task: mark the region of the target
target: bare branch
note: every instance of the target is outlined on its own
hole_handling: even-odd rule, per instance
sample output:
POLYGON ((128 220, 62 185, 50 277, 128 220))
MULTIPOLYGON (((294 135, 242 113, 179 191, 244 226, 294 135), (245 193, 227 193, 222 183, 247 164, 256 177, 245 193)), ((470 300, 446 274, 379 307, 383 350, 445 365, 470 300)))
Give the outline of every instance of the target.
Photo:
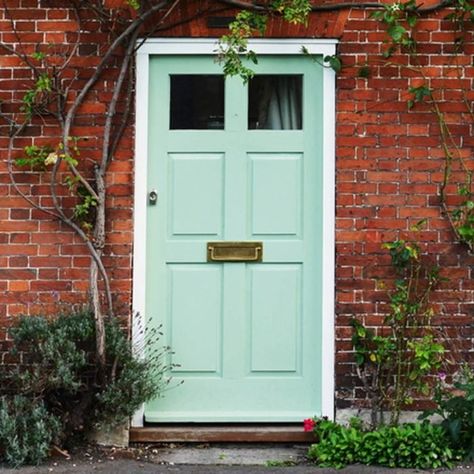
POLYGON ((135 46, 139 31, 135 30, 133 34, 131 35, 129 44, 126 50, 120 69, 119 74, 114 87, 114 91, 106 115, 106 121, 104 129, 104 134, 102 150, 102 157, 100 167, 100 172, 104 175, 109 161, 110 151, 110 143, 113 119, 115 115, 117 103, 121 93, 124 80, 126 76, 135 46))
MULTIPOLYGON (((137 29, 141 27, 143 24, 151 15, 167 6, 172 0, 163 0, 138 16, 113 42, 103 56, 94 73, 89 79, 80 92, 73 103, 67 115, 65 123, 65 136, 69 136, 69 132, 76 113, 79 106, 99 78, 105 66, 116 49, 125 39, 137 29)), ((65 149, 67 149, 67 143, 65 143, 65 149)))
MULTIPOLYGON (((129 76, 127 84, 127 88, 125 98, 125 106, 120 123, 117 128, 114 132, 114 137, 108 153, 108 161, 110 161, 115 153, 117 147, 122 137, 130 115, 132 107, 133 90, 134 82, 134 72, 133 67, 131 64, 128 70, 129 76)), ((131 56, 131 61, 133 61, 135 57, 131 56)))
POLYGON ((79 47, 81 39, 80 17, 76 5, 73 9, 75 14, 77 23, 78 23, 79 27, 77 31, 77 35, 76 40, 72 49, 61 66, 59 68, 59 72, 63 71, 67 66, 76 53, 79 47))
MULTIPOLYGON (((24 61, 36 75, 40 75, 36 66, 25 53, 21 53, 14 48, 8 46, 4 43, 0 44, 4 48, 11 52, 24 61)), ((15 26, 14 20, 7 5, 6 0, 3 0, 3 7, 12 27, 12 30, 17 40, 18 45, 22 47, 22 41, 15 26)))

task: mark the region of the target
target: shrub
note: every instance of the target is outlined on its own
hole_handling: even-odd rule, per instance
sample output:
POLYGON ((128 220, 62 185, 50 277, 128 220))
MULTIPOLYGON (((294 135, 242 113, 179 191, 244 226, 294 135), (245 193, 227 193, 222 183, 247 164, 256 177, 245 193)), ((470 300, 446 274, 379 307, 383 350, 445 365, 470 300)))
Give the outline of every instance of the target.
POLYGON ((348 464, 359 463, 369 465, 378 465, 392 467, 430 469, 442 467, 450 467, 457 454, 448 445, 445 431, 441 426, 428 423, 410 423, 397 426, 384 426, 372 431, 365 431, 360 421, 356 419, 348 426, 344 426, 325 419, 316 420, 314 432, 319 442, 311 446, 307 455, 323 467, 332 467, 341 468, 348 464))
MULTIPOLYGON (((124 422, 145 402, 160 395, 169 380, 166 375, 168 368, 166 361, 169 348, 156 349, 146 361, 135 356, 128 340, 116 321, 106 321, 106 372, 100 372, 95 359, 95 327, 92 312, 85 310, 50 318, 42 317, 23 317, 10 332, 13 340, 12 354, 22 358, 22 364, 12 368, 0 367, 3 425, 0 425, 0 446, 6 446, 0 457, 10 464, 36 463, 45 457, 52 441, 67 444, 72 436, 90 431, 96 428, 110 427, 124 422), (36 442, 36 451, 29 451, 22 447, 32 440, 36 442), (24 394, 21 398, 16 397, 18 393, 24 394)), ((145 335, 146 344, 155 344, 161 333, 157 330, 145 335)))
POLYGON ((39 464, 48 456, 51 443, 55 440, 61 429, 60 421, 53 415, 48 412, 42 401, 34 401, 18 394, 12 397, 0 397, 0 456, 9 464, 15 467, 25 464, 39 464))
POLYGON ((425 418, 434 414, 441 416, 443 420, 441 424, 447 433, 452 447, 461 451, 463 459, 467 461, 474 461, 474 375, 471 368, 464 366, 461 372, 459 380, 455 382, 453 387, 439 385, 436 387, 434 399, 437 405, 435 409, 431 410, 426 410, 420 418, 425 418))

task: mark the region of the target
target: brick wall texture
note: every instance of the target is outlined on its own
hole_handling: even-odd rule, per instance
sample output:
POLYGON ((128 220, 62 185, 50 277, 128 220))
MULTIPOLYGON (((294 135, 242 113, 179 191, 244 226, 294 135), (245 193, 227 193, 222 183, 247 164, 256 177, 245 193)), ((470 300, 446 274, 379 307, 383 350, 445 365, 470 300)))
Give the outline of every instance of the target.
MULTIPOLYGON (((473 259, 455 238, 439 205, 438 190, 443 177, 444 161, 438 122, 427 106, 422 104, 408 110, 408 87, 420 85, 421 77, 411 69, 407 54, 396 54, 387 66, 380 55, 386 49, 384 29, 364 9, 346 8, 337 11, 312 13, 307 26, 291 27, 280 19, 270 21, 267 37, 339 38, 338 51, 345 67, 337 77, 336 134, 336 367, 337 407, 342 408, 364 403, 353 365, 350 319, 356 317, 375 328, 380 325, 387 310, 386 293, 377 282, 392 278, 387 252, 381 248, 383 242, 409 236, 411 226, 421 219, 428 219, 425 228, 418 236, 423 248, 449 279, 433 295, 434 306, 446 331, 467 354, 473 349, 469 330, 474 306, 473 259), (371 75, 367 78, 357 77, 358 65, 370 63, 371 75)), ((6 328, 20 314, 53 311, 68 303, 80 303, 86 301, 89 255, 83 243, 68 228, 31 207, 11 186, 7 172, 8 122, 0 116, 0 319, 6 328)), ((62 56, 77 39, 77 22, 74 10, 64 7, 64 2, 29 0, 6 0, 5 7, 0 7, 0 111, 5 115, 19 109, 18 101, 31 86, 32 71, 11 49, 29 54, 39 49, 47 54, 62 56)), ((446 9, 423 16, 418 26, 419 56, 426 79, 439 95, 439 105, 451 127, 453 138, 467 158, 471 155, 473 124, 463 104, 463 90, 467 92, 467 100, 472 102, 474 78, 472 32, 467 32, 465 50, 457 59, 462 67, 461 76, 452 67, 453 35, 451 24, 445 20, 446 9)), ((107 178, 107 242, 104 261, 109 271, 117 312, 125 315, 130 311, 132 296, 134 130, 132 117, 117 150, 107 178)), ((71 134, 81 137, 81 156, 85 161, 99 159, 106 101, 110 100, 116 70, 112 67, 85 100, 71 134)), ((64 76, 70 79, 69 101, 73 98, 93 72, 108 39, 90 11, 81 11, 85 21, 78 48, 73 53, 64 76)), ((181 1, 167 21, 162 36, 215 37, 225 33, 224 29, 207 29, 208 15, 232 15, 222 2, 181 1)), ((24 146, 58 143, 57 121, 46 117, 35 121, 14 144, 14 156, 20 156, 24 146)), ((46 174, 16 172, 23 192, 45 206, 50 198, 46 174)), ((453 181, 463 180, 454 163, 453 181)), ((67 192, 60 199, 68 200, 67 192)), ((6 338, 4 329, 0 341, 6 338)))

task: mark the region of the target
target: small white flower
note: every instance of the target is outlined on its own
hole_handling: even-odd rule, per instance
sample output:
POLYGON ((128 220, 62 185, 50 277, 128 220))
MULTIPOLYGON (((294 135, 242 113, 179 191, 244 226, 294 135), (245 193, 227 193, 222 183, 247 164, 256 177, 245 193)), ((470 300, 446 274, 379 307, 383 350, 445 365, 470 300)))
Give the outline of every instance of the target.
POLYGON ((391 5, 390 8, 393 12, 401 10, 400 9, 400 5, 399 3, 395 3, 391 5))
POLYGON ((51 152, 46 158, 44 162, 44 163, 46 166, 50 165, 54 165, 57 161, 58 160, 58 156, 56 152, 51 152))

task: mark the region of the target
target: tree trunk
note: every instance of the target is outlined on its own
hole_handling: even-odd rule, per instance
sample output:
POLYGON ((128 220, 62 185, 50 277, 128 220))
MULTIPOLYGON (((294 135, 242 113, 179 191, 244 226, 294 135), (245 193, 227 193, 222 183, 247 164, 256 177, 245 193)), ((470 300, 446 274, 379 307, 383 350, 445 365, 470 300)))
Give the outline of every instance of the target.
MULTIPOLYGON (((99 270, 96 259, 92 259, 90 266, 90 300, 94 315, 96 334, 96 354, 99 367, 99 373, 103 375, 106 363, 106 346, 104 314, 102 310, 102 304, 100 296, 99 281, 99 270)), ((106 198, 104 177, 97 166, 95 169, 95 181, 97 189, 98 201, 96 204, 96 213, 93 243, 99 257, 101 258, 105 244, 105 198, 106 198)), ((108 307, 108 315, 112 314, 114 308, 108 307)), ((110 305, 112 299, 107 297, 107 304, 110 305)))

